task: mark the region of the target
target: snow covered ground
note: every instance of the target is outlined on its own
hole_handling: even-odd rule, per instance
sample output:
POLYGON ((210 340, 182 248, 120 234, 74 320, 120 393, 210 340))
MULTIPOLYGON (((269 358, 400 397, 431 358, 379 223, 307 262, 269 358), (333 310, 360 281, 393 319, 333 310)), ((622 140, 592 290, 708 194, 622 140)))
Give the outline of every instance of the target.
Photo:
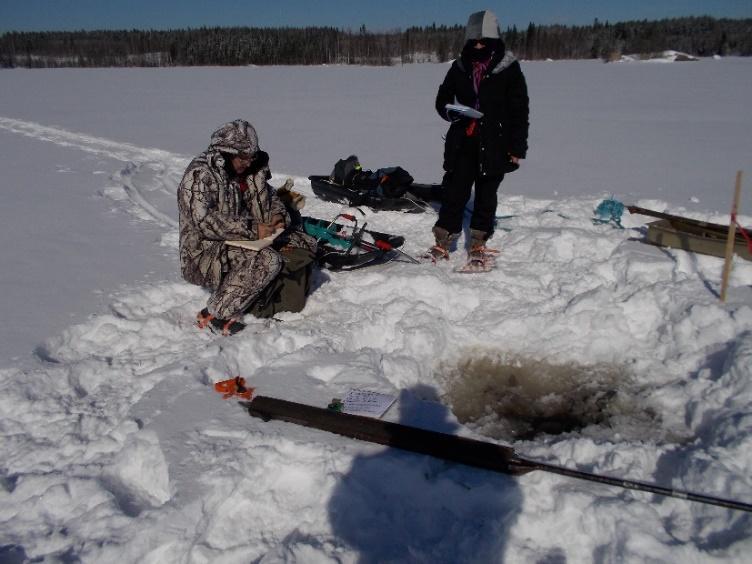
MULTIPOLYGON (((315 200, 306 176, 328 173, 336 160, 355 152, 367 168, 401 164, 420 181, 439 181, 443 122, 433 113, 433 98, 447 66, 430 64, 388 68, 316 67, 1 71, 0 76, 2 323, 0 330, 0 562, 541 562, 748 561, 752 538, 750 514, 582 482, 539 472, 512 478, 277 422, 261 422, 212 391, 212 382, 242 374, 261 394, 321 406, 352 388, 365 388, 399 397, 384 419, 509 444, 523 457, 752 503, 752 263, 736 259, 727 304, 719 303, 721 259, 642 245, 647 217, 626 215, 623 230, 591 223, 594 207, 607 195, 648 208, 726 223, 736 169, 747 170, 740 222, 751 226, 752 124, 752 60, 725 59, 671 64, 571 62, 525 63, 532 103, 531 152, 522 169, 504 180, 495 245, 503 250, 495 272, 474 276, 454 274, 450 265, 437 267, 400 262, 349 273, 321 271, 306 310, 272 323, 254 319, 242 334, 224 339, 194 329, 192 322, 207 293, 181 281, 177 269, 175 187, 190 156, 203 150, 214 127, 239 116, 256 124, 279 185, 288 174, 308 197, 307 214, 332 218, 342 207, 315 200), (566 423, 566 431, 554 435, 545 418, 566 423)), ((429 245, 434 214, 367 213, 371 228, 407 236, 406 253, 417 254, 429 245)))

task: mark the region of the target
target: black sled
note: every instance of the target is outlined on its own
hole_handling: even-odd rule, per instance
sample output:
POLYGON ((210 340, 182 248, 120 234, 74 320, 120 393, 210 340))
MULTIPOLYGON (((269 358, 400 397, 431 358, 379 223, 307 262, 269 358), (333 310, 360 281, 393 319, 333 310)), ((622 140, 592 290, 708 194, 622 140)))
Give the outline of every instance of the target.
POLYGON ((431 208, 431 202, 439 202, 441 198, 441 184, 433 184, 411 183, 407 189, 401 196, 390 197, 378 192, 377 188, 366 186, 344 186, 330 180, 328 176, 309 176, 314 194, 322 200, 341 204, 351 207, 367 207, 377 211, 399 211, 415 213, 421 213, 431 208))
POLYGON ((405 170, 398 166, 379 169, 375 171, 363 170, 356 155, 351 156, 336 163, 333 172, 328 176, 309 176, 314 194, 324 200, 344 204, 351 207, 360 207, 365 206, 377 211, 381 210, 415 212, 422 212, 430 207, 430 203, 441 199, 441 185, 415 183, 413 177, 405 170))

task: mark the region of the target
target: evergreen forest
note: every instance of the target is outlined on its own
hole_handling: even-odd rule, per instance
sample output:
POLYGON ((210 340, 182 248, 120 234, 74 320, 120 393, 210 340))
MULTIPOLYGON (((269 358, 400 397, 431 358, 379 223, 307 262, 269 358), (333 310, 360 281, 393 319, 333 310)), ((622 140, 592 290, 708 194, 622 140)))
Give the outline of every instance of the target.
MULTIPOLYGON (((332 64, 389 65, 429 61, 444 62, 457 56, 463 45, 464 27, 460 25, 415 27, 385 32, 371 32, 363 25, 356 31, 328 27, 282 28, 226 27, 168 30, 124 30, 9 32, 0 35, 0 67, 11 68, 90 67, 232 65, 309 65, 332 64)), ((507 28, 504 33, 505 44, 518 58, 528 60, 553 59, 591 59, 616 60, 624 54, 645 57, 670 49, 694 56, 752 56, 752 19, 719 19, 708 17, 687 17, 655 21, 599 22, 584 26, 542 25, 529 24, 525 29, 507 28)))

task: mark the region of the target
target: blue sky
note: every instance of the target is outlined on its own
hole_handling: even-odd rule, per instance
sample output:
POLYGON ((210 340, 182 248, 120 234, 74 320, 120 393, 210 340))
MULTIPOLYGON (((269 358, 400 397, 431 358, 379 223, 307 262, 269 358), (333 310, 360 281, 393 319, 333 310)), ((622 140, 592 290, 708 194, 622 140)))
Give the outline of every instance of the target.
POLYGON ((11 31, 101 29, 162 29, 209 26, 328 26, 356 29, 365 24, 371 30, 403 29, 412 25, 449 24, 464 24, 469 13, 482 9, 492 9, 499 17, 503 28, 512 25, 523 27, 529 23, 544 24, 558 23, 567 25, 591 23, 595 19, 613 22, 631 19, 658 19, 668 17, 708 14, 717 17, 752 17, 752 0, 515 0, 478 2, 466 0, 264 0, 4 0, 0 0, 0 32, 11 31))

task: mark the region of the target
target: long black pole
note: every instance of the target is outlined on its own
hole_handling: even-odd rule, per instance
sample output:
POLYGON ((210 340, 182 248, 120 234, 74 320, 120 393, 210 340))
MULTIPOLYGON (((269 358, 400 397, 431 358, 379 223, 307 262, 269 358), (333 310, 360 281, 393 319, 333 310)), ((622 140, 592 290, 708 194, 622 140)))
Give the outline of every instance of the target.
POLYGON ((583 480, 698 502, 730 509, 752 512, 752 505, 731 500, 663 487, 653 484, 604 476, 521 458, 511 447, 418 428, 372 418, 346 414, 280 399, 258 396, 250 402, 241 402, 248 410, 250 415, 266 421, 274 419, 335 433, 343 436, 389 446, 511 475, 519 475, 538 470, 583 480))
POLYGON ((538 470, 583 480, 629 489, 698 502, 730 509, 752 512, 752 504, 748 504, 731 500, 710 496, 698 494, 687 491, 662 487, 657 485, 644 482, 621 479, 579 471, 539 462, 522 459, 516 461, 524 468, 531 470, 538 470))

